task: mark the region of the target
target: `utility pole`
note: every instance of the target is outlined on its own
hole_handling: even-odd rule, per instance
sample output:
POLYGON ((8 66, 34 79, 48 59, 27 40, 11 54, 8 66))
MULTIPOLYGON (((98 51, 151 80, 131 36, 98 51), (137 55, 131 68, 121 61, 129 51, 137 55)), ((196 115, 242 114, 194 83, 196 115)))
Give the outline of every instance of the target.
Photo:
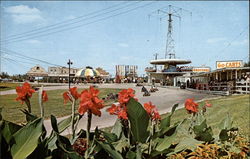
POLYGON ((67 64, 69 65, 69 74, 68 78, 69 88, 70 90, 70 67, 73 63, 74 62, 70 61, 70 58, 67 64))

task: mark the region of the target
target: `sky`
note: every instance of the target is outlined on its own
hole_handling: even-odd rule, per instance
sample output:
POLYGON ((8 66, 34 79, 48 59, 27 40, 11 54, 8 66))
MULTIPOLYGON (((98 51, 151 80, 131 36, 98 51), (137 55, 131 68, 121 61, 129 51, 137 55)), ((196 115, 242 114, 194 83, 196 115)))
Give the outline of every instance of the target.
POLYGON ((63 66, 66 66, 69 58, 73 63, 72 67, 83 68, 87 66, 98 67, 102 67, 113 75, 115 74, 115 65, 138 65, 138 71, 139 75, 146 74, 144 68, 150 66, 149 62, 154 58, 153 54, 158 53, 158 58, 163 58, 165 54, 167 35, 167 15, 162 12, 156 12, 160 9, 167 13, 169 5, 183 9, 182 11, 175 9, 181 18, 173 17, 173 37, 175 41, 175 50, 177 58, 192 60, 192 63, 188 65, 197 67, 205 65, 215 69, 216 61, 233 60, 242 60, 247 63, 249 56, 249 1, 92 1, 1 1, 1 72, 8 72, 8 74, 24 74, 32 67, 37 64, 43 67, 47 70, 51 64, 63 66), (18 57, 16 53, 49 62, 50 64, 18 57))

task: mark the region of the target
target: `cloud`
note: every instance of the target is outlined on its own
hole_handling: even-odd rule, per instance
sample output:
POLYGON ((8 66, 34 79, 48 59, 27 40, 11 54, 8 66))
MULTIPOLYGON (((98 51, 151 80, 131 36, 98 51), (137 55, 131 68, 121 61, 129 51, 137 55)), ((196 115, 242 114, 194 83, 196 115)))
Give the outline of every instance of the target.
POLYGON ((23 5, 19 5, 17 6, 13 6, 5 8, 5 12, 13 14, 39 14, 41 13, 39 9, 35 8, 30 8, 29 6, 23 5))
POLYGON ((209 40, 208 38, 206 42, 209 43, 214 43, 221 42, 226 40, 226 38, 210 38, 209 40))
POLYGON ((10 14, 14 22, 18 24, 25 24, 29 23, 38 22, 44 21, 44 19, 41 14, 41 11, 38 9, 34 7, 35 8, 30 8, 29 6, 25 5, 19 5, 17 6, 12 6, 4 8, 4 11, 9 14, 10 14))
POLYGON ((231 45, 238 45, 236 46, 241 45, 249 45, 249 40, 247 39, 245 39, 241 41, 236 41, 231 43, 231 45))
POLYGON ((129 45, 125 43, 119 43, 118 46, 123 47, 129 47, 129 45))
POLYGON ((41 42, 41 41, 33 39, 34 40, 28 40, 25 42, 32 44, 40 44, 41 42))

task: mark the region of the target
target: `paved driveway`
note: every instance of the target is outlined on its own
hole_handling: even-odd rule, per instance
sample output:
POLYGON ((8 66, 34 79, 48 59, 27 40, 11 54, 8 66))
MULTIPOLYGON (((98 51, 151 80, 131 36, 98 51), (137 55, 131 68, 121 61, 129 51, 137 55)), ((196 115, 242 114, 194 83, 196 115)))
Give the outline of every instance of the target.
MULTIPOLYGON (((193 92, 177 88, 162 88, 158 87, 159 91, 152 93, 151 92, 151 96, 149 96, 143 97, 143 93, 141 91, 141 87, 135 87, 135 84, 97 84, 96 86, 100 88, 133 88, 136 92, 136 98, 138 98, 139 102, 143 104, 143 103, 151 101, 154 105, 156 105, 161 115, 162 114, 170 111, 173 104, 178 103, 180 104, 179 108, 183 107, 183 104, 186 98, 194 98, 195 101, 203 100, 205 99, 218 97, 219 96, 210 95, 201 93, 193 92)), ((100 117, 93 116, 91 129, 93 130, 97 125, 100 129, 101 128, 112 126, 115 122, 117 118, 117 116, 111 115, 107 112, 106 111, 107 108, 103 108, 105 109, 102 109, 102 116, 100 117)), ((66 85, 44 87, 45 90, 68 89, 68 85, 64 84, 66 85)), ((80 120, 79 124, 78 129, 86 129, 86 115, 84 115, 84 117, 80 120)), ((46 128, 48 132, 47 134, 51 133, 52 128, 51 127, 50 120, 45 120, 44 123, 46 128)), ((4 91, 0 92, 1 95, 12 94, 16 94, 15 90, 7 90, 9 91, 4 91)), ((90 85, 86 85, 80 84, 82 85, 71 85, 73 86, 71 87, 76 86, 79 88, 88 88, 89 86, 90 85)), ((71 133, 70 129, 66 129, 63 133, 65 135, 71 133)), ((60 120, 67 118, 65 117, 61 117, 63 118, 58 118, 58 121, 62 121, 60 120)), ((145 87, 149 90, 151 88, 148 86, 145 87)))
MULTIPOLYGON (((217 96, 199 93, 189 91, 180 89, 178 88, 159 88, 158 87, 159 91, 152 93, 151 92, 151 96, 149 96, 143 97, 143 93, 141 91, 141 87, 135 87, 135 84, 105 84, 101 85, 98 85, 99 88, 133 88, 136 92, 136 97, 142 104, 149 101, 156 105, 160 113, 162 114, 170 111, 173 104, 178 103, 180 104, 179 108, 183 107, 183 104, 186 98, 194 98, 196 102, 197 101, 217 97, 217 96)), ((103 108, 105 109, 102 109, 102 115, 101 117, 93 116, 91 129, 93 130, 97 125, 100 129, 101 128, 112 126, 115 122, 117 118, 117 116, 111 115, 107 112, 106 111, 107 108, 103 108)), ((84 115, 84 116, 80 121, 78 127, 78 129, 86 129, 86 115, 84 115)), ((45 120, 44 124, 49 133, 52 129, 51 130, 50 120, 45 120)), ((47 90, 56 89, 67 89, 67 86, 61 86, 59 87, 48 87, 44 88, 47 90)), ((63 133, 65 135, 71 132, 70 129, 66 129, 63 133)), ((87 86, 77 86, 80 88, 85 88, 89 86, 87 86)), ((59 121, 63 119, 67 117, 63 117, 57 120, 59 121)), ((150 87, 146 86, 147 89, 149 90, 150 87)))

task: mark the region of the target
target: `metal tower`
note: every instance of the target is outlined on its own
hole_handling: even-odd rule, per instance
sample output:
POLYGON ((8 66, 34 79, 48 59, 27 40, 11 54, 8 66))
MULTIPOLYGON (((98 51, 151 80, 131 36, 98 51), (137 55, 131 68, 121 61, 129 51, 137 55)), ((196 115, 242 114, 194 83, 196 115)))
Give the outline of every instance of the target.
POLYGON ((172 13, 168 13, 169 18, 168 21, 168 29, 167 38, 166 47, 165 58, 167 58, 168 54, 170 59, 172 58, 175 58, 175 43, 173 37, 173 31, 172 20, 173 22, 172 17, 172 13))
MULTIPOLYGON (((158 10, 158 14, 161 13, 163 13, 166 18, 166 14, 167 14, 168 20, 168 29, 167 36, 166 47, 165 58, 169 57, 168 58, 170 59, 175 58, 175 42, 173 38, 173 16, 179 18, 179 23, 181 23, 181 17, 182 11, 189 12, 191 15, 192 17, 192 12, 189 11, 181 8, 170 5, 169 4, 167 11, 166 10, 165 12, 166 8, 160 9, 158 10)), ((162 19, 161 16, 160 19, 162 19)))

